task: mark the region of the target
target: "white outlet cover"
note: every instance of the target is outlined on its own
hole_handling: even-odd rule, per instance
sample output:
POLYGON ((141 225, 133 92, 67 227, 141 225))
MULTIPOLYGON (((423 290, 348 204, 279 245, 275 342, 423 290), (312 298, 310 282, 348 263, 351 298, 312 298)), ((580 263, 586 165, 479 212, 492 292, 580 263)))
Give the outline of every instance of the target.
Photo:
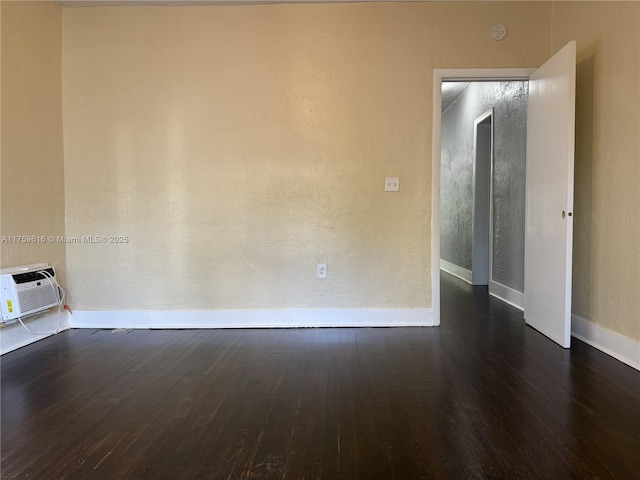
POLYGON ((385 178, 385 191, 391 192, 395 192, 399 191, 399 178, 395 177, 389 177, 385 178))

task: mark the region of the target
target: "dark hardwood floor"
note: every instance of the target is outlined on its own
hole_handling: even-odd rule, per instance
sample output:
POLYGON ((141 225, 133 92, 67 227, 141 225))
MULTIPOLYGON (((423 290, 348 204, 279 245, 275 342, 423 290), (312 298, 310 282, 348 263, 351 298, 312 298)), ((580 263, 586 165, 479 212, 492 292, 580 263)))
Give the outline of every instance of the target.
POLYGON ((8 354, 1 358, 1 474, 4 478, 67 479, 475 479, 640 479, 640 373, 573 338, 573 348, 567 352, 524 324, 522 313, 443 273, 441 328, 399 328, 248 330, 141 330, 121 332, 102 330, 71 330, 8 354))

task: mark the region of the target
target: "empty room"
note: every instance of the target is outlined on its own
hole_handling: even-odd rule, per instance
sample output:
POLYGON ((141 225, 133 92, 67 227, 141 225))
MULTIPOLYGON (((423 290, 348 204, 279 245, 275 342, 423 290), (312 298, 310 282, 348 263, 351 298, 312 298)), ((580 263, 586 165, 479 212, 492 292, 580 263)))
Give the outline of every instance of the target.
POLYGON ((0 270, 1 478, 53 479, 636 479, 640 470, 640 1, 411 1, 85 0, 0 1, 0 270))

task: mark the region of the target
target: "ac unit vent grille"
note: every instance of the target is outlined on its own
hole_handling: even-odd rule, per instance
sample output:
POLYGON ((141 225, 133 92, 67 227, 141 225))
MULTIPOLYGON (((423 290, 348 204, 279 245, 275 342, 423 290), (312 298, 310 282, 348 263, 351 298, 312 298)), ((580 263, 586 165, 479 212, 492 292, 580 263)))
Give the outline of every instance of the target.
POLYGON ((17 292, 17 295, 22 315, 48 307, 54 306, 58 304, 58 300, 56 294, 48 283, 39 287, 17 292))
POLYGON ((47 274, 51 277, 55 277, 55 273, 53 268, 44 268, 37 271, 15 274, 12 276, 16 284, 28 283, 34 281, 42 280, 46 280, 47 274), (47 272, 43 273, 40 272, 47 272))

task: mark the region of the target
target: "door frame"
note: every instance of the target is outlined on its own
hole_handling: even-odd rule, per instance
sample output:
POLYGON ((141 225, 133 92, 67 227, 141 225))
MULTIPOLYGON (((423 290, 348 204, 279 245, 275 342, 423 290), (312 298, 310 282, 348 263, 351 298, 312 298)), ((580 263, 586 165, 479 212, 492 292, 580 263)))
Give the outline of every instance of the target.
POLYGON ((431 275, 433 324, 436 326, 440 325, 441 318, 440 311, 440 183, 441 161, 441 126, 442 84, 443 80, 452 81, 495 81, 524 80, 528 81, 531 74, 536 71, 536 68, 497 68, 493 69, 434 69, 433 84, 432 160, 432 189, 431 240, 431 275))
MULTIPOLYGON (((493 245, 493 192, 494 156, 493 152, 494 144, 494 106, 474 120, 473 174, 472 231, 472 252, 471 276, 473 285, 486 285, 478 282, 478 276, 479 264, 486 262, 487 287, 489 288, 492 275, 493 245), (479 133, 480 125, 485 123, 488 118, 490 120, 489 125, 489 155, 488 164, 481 169, 479 163, 479 133), (488 207, 484 214, 479 212, 477 198, 480 185, 479 170, 485 172, 489 182, 483 186, 486 190, 488 207), (487 228, 488 236, 485 243, 480 241, 477 237, 477 227, 487 228), (478 259, 478 249, 482 246, 482 259, 478 259)), ((483 267, 482 272, 484 277, 485 271, 483 267)))

